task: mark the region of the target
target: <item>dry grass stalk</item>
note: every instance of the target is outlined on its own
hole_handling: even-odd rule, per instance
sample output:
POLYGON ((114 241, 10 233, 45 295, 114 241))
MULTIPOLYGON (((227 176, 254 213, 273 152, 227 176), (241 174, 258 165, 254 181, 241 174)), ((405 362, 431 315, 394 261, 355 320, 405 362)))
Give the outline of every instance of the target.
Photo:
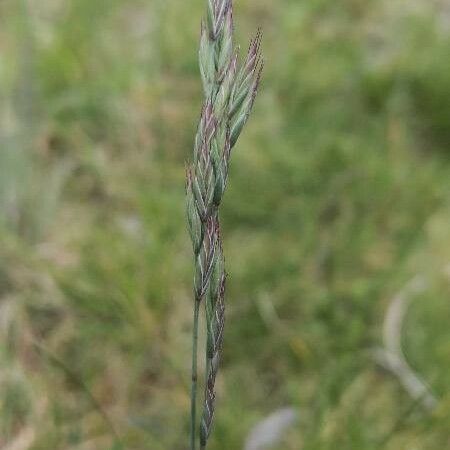
POLYGON ((387 310, 383 326, 383 348, 376 349, 374 353, 374 358, 380 365, 393 373, 399 380, 404 388, 414 400, 419 401, 426 410, 430 411, 434 410, 438 402, 428 386, 421 378, 411 367, 407 361, 402 349, 401 340, 404 319, 413 297, 424 291, 427 287, 427 280, 423 277, 418 275, 409 282, 392 300, 387 310))
POLYGON ((299 415, 297 410, 291 407, 285 407, 272 412, 271 414, 264 418, 253 427, 246 439, 244 450, 263 450, 273 446, 281 441, 288 429, 293 426, 297 420, 299 415))

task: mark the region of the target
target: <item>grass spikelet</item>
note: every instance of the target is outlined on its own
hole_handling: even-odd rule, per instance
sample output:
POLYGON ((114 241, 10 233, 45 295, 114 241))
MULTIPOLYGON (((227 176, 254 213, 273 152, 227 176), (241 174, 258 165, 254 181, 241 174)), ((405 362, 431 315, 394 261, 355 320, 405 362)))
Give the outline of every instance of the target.
POLYGON ((251 40, 247 57, 239 69, 237 53, 233 41, 233 13, 231 0, 207 0, 206 20, 202 21, 199 54, 199 63, 204 95, 204 101, 194 146, 193 159, 187 169, 187 210, 188 226, 193 246, 194 260, 194 310, 192 372, 190 448, 195 450, 197 443, 197 419, 196 415, 197 393, 197 348, 200 305, 204 301, 207 331, 205 396, 199 434, 201 449, 205 449, 212 429, 215 407, 215 382, 219 367, 222 347, 225 317, 225 283, 226 277, 220 232, 219 209, 227 185, 230 154, 249 117, 257 92, 263 66, 261 56, 261 31, 251 40))

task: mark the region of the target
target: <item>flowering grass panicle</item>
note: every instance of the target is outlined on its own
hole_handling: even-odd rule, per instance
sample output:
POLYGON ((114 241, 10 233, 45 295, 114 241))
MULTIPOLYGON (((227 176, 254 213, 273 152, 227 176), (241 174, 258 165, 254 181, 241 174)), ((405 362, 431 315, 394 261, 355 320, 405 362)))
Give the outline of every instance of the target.
POLYGON ((205 448, 212 428, 215 406, 215 383, 221 354, 225 316, 225 283, 226 277, 220 232, 219 209, 226 188, 231 153, 249 117, 257 93, 263 66, 261 55, 261 31, 251 41, 247 56, 239 69, 238 64, 238 55, 233 42, 233 12, 231 0, 207 0, 206 20, 202 21, 199 55, 199 62, 204 94, 204 101, 194 145, 193 160, 187 167, 186 181, 188 226, 193 246, 195 271, 194 280, 194 323, 193 336, 190 450, 196 449, 197 435, 196 404, 197 398, 197 348, 200 305, 204 299, 207 334, 205 395, 199 433, 201 449, 205 448))

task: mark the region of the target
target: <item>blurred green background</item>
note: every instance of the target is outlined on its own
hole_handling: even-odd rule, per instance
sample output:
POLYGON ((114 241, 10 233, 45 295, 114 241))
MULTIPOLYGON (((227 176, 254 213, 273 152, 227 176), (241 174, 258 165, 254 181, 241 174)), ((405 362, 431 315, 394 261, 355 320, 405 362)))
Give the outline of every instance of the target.
MULTIPOLYGON (((450 450, 450 7, 446 0, 236 0, 235 5, 236 35, 243 49, 257 26, 263 26, 266 67, 260 93, 251 119, 233 155, 229 186, 222 208, 223 234, 229 275, 225 345, 211 450, 240 450, 251 427, 277 408, 289 406, 299 409, 299 421, 274 449, 304 450, 450 450), (383 317, 393 296, 418 273, 428 280, 428 289, 414 298, 404 325, 403 345, 410 364, 428 384, 439 402, 432 413, 410 398, 396 378, 376 365, 370 351, 381 344, 383 317)), ((203 0, 2 0, 0 10, 0 448, 19 450, 185 450, 188 435, 192 297, 191 247, 184 223, 184 162, 190 157, 202 96, 197 64, 199 25, 204 8, 203 0)))

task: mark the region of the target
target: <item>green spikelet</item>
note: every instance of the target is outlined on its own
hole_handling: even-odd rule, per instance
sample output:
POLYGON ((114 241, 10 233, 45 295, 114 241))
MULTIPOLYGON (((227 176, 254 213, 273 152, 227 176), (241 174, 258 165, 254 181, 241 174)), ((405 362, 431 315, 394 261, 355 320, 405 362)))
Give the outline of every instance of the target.
POLYGON ((207 14, 201 26, 199 65, 205 99, 201 114, 194 146, 193 162, 187 168, 186 192, 187 198, 187 221, 193 249, 195 270, 194 281, 194 322, 192 372, 190 449, 195 450, 197 439, 196 405, 197 389, 197 346, 199 305, 204 299, 206 323, 206 374, 203 409, 199 433, 201 449, 205 449, 212 429, 215 407, 215 381, 219 367, 223 338, 225 315, 225 278, 224 259, 219 228, 219 209, 227 185, 229 164, 231 152, 248 119, 256 96, 262 69, 260 52, 261 38, 260 30, 252 41, 246 59, 239 69, 237 53, 233 43, 233 13, 231 0, 207 0, 207 14))

